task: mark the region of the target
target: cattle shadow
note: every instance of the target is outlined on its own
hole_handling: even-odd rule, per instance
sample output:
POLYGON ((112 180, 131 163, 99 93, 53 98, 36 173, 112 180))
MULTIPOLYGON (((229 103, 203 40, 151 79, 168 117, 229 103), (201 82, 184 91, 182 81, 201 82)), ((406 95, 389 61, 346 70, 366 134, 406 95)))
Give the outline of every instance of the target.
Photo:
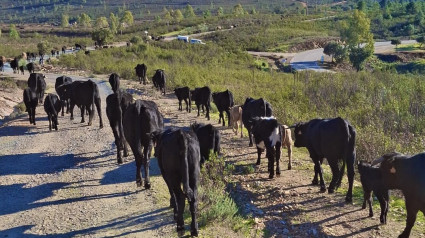
MULTIPOLYGON (((135 176, 136 174, 136 165, 134 161, 134 160, 127 163, 121 165, 117 165, 116 169, 106 172, 100 182, 101 185, 106 185, 117 184, 122 183, 135 182, 136 178, 135 176)), ((161 175, 157 159, 155 158, 151 158, 150 160, 149 171, 150 177, 154 176, 158 176, 161 175)), ((143 172, 143 166, 142 168, 142 174, 143 172)))
POLYGON ((139 232, 156 230, 164 226, 170 225, 174 223, 171 218, 172 217, 165 214, 170 212, 168 208, 162 208, 141 214, 133 214, 130 216, 121 217, 108 221, 101 225, 59 234, 50 234, 44 235, 28 234, 28 231, 32 229, 35 225, 25 225, 8 229, 6 230, 0 231, 0 237, 5 237, 40 238, 40 237, 47 238, 65 238, 78 236, 93 235, 102 231, 103 230, 108 230, 121 231, 115 235, 105 236, 103 237, 126 237, 139 232), (143 224, 144 229, 139 225, 143 224))
POLYGON ((49 156, 49 154, 43 153, 30 153, 28 154, 6 155, 0 156, 0 175, 21 175, 44 174, 50 174, 62 171, 66 169, 70 168, 74 166, 82 159, 76 158, 71 154, 67 154, 60 156, 49 156))

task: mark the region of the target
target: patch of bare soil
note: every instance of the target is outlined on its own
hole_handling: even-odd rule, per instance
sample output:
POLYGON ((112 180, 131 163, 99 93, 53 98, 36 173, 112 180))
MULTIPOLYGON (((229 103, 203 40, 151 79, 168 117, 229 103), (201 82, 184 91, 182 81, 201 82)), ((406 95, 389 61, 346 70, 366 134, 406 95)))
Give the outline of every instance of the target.
POLYGON ((335 37, 327 37, 323 38, 316 38, 299 43, 292 46, 288 49, 288 52, 300 52, 314 49, 323 48, 328 43, 334 41, 339 42, 339 38, 335 37))
POLYGON ((397 62, 409 62, 420 59, 424 59, 425 57, 425 52, 394 52, 396 53, 380 54, 376 54, 379 59, 385 62, 390 62, 388 63, 397 62))

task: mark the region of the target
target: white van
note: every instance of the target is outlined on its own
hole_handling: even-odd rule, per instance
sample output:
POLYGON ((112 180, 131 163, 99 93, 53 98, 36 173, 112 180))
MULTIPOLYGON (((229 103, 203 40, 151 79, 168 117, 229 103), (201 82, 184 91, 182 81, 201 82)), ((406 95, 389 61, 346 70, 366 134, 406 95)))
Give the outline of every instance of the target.
POLYGON ((192 44, 207 44, 201 41, 203 40, 195 39, 191 39, 190 42, 192 44))
POLYGON ((177 38, 177 40, 187 42, 185 43, 189 42, 189 37, 188 36, 184 36, 178 35, 177 38))

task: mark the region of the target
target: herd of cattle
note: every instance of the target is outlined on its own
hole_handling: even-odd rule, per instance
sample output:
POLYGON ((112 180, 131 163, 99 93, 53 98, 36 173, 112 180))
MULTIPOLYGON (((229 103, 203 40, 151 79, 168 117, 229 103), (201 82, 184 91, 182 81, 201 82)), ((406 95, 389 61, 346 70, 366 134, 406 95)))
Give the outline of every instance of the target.
MULTIPOLYGON (((196 220, 197 198, 197 188, 202 164, 209 159, 210 151, 220 154, 220 131, 211 124, 193 124, 188 128, 164 128, 164 119, 155 102, 147 100, 133 100, 133 96, 121 89, 119 76, 115 73, 110 75, 109 80, 113 93, 106 97, 106 113, 113 132, 117 149, 117 163, 123 163, 122 157, 128 156, 127 143, 130 147, 136 160, 136 186, 142 186, 142 165, 144 169, 144 186, 147 190, 151 187, 149 176, 149 162, 153 146, 161 172, 170 192, 170 205, 173 209, 179 235, 184 233, 183 213, 186 197, 189 201, 192 218, 191 235, 198 236, 198 228, 196 220)), ((174 88, 174 92, 179 102, 179 110, 183 111, 182 100, 186 102, 186 111, 190 113, 192 100, 196 105, 199 117, 201 108, 210 121, 211 98, 219 112, 219 123, 225 126, 224 111, 229 125, 237 136, 240 126, 242 138, 242 124, 248 130, 249 146, 256 145, 258 157, 256 165, 260 164, 261 155, 265 150, 268 161, 268 171, 270 179, 281 174, 279 163, 282 147, 287 147, 289 160, 288 169, 291 170, 292 144, 296 147, 306 147, 314 164, 314 177, 312 183, 320 186, 320 191, 325 193, 326 189, 321 165, 325 157, 332 170, 332 179, 328 188, 328 193, 332 193, 340 186, 346 166, 349 186, 345 200, 351 203, 356 160, 355 144, 356 132, 349 122, 339 117, 331 119, 314 119, 307 122, 301 122, 289 127, 281 124, 274 118, 271 104, 263 99, 247 98, 242 106, 234 105, 233 93, 228 90, 212 93, 208 86, 191 90, 187 87, 174 88), (296 141, 292 141, 291 129, 296 141)), ((372 191, 376 194, 381 206, 380 223, 386 223, 389 199, 389 189, 401 189, 405 197, 407 212, 407 223, 403 233, 398 237, 409 237, 418 211, 425 212, 425 153, 413 156, 409 156, 398 153, 389 153, 369 164, 362 162, 357 163, 364 192, 363 210, 369 204, 369 215, 373 217, 372 204, 372 191)), ((59 130, 57 118, 60 111, 70 113, 72 121, 74 105, 81 109, 81 123, 85 122, 84 115, 88 112, 90 126, 94 115, 94 108, 96 106, 102 129, 101 100, 97 84, 92 81, 72 81, 70 77, 62 76, 56 79, 55 88, 58 95, 48 94, 44 100, 44 107, 49 120, 49 129, 59 130)), ((23 97, 29 116, 30 123, 35 124, 35 110, 38 103, 42 103, 46 86, 44 75, 39 73, 31 73, 23 97)), ((154 86, 164 94, 166 78, 163 70, 156 70, 152 80, 154 86)), ((146 65, 138 64, 135 69, 140 82, 146 84, 146 65)))

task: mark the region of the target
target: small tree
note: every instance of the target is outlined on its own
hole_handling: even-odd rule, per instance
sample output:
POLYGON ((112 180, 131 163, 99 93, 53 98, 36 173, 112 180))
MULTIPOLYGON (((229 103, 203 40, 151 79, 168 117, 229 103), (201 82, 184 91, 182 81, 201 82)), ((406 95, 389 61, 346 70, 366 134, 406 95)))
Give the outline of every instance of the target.
POLYGON ((420 48, 422 48, 422 46, 425 42, 425 36, 421 36, 417 38, 416 41, 420 44, 420 48))
POLYGON ((172 20, 173 19, 170 12, 169 11, 165 11, 167 12, 165 13, 163 18, 166 22, 167 25, 169 25, 169 24, 172 20))
POLYGON ((210 10, 207 10, 203 12, 203 16, 204 18, 208 18, 211 17, 211 13, 210 10))
POLYGON ((332 62, 334 62, 334 57, 338 44, 335 42, 331 42, 327 44, 326 45, 324 48, 324 54, 328 55, 332 57, 332 62))
POLYGON ((45 55, 48 51, 50 47, 50 43, 47 41, 42 41, 37 44, 37 48, 39 52, 40 55, 45 55))
POLYGON ((372 52, 367 49, 359 47, 354 47, 356 48, 351 48, 349 56, 350 61, 355 69, 357 70, 357 72, 363 69, 366 59, 370 57, 372 52))
POLYGON ((91 20, 90 16, 89 16, 85 13, 81 13, 81 14, 78 19, 78 24, 84 27, 91 27, 91 20))
POLYGON ((217 16, 223 16, 224 14, 224 9, 221 7, 220 6, 217 10, 217 16))
POLYGON ((118 17, 115 16, 111 11, 109 19, 110 21, 110 29, 113 34, 116 34, 118 31, 119 21, 118 17))
POLYGON ((407 14, 411 14, 413 15, 418 13, 418 7, 416 3, 412 1, 410 2, 406 5, 406 12, 407 14))
POLYGON ((17 30, 15 25, 13 24, 10 25, 9 37, 13 39, 15 39, 15 40, 20 38, 20 36, 17 30))
POLYGON ((183 14, 185 18, 191 18, 196 16, 193 9, 191 5, 188 4, 185 8, 184 13, 185 14, 183 14))
POLYGON ((64 27, 68 27, 69 25, 69 16, 65 14, 63 14, 61 18, 61 26, 64 27))
POLYGON ((233 15, 238 16, 244 15, 245 12, 241 4, 238 4, 234 6, 233 9, 233 15))
POLYGON ((175 12, 174 16, 174 20, 178 23, 181 22, 181 21, 184 17, 182 13, 178 8, 175 12))
POLYGON ((335 62, 337 65, 343 62, 347 57, 347 48, 342 45, 340 45, 338 44, 335 50, 334 59, 335 57, 335 62))
POLYGON ((113 39, 113 35, 111 31, 110 30, 106 28, 101 28, 103 29, 98 29, 94 31, 91 33, 92 39, 92 40, 96 41, 99 46, 102 46, 109 42, 113 39))
POLYGON ((401 40, 399 39, 392 39, 391 42, 391 44, 396 46, 397 49, 398 45, 402 44, 401 43, 401 40))
POLYGON ((121 22, 127 24, 129 26, 133 25, 134 21, 134 16, 133 18, 132 12, 127 10, 126 12, 125 10, 123 17, 121 18, 121 22))
POLYGON ((109 26, 109 24, 106 17, 100 17, 96 19, 96 23, 95 24, 96 28, 108 28, 109 26))
POLYGON ((133 36, 130 40, 130 42, 134 44, 138 44, 142 42, 142 38, 139 36, 133 36))
POLYGON ((362 0, 358 2, 357 5, 357 9, 360 11, 365 11, 366 9, 366 4, 364 0, 362 0))
POLYGON ((256 7, 252 7, 250 14, 254 15, 258 13, 257 12, 255 8, 256 7))

